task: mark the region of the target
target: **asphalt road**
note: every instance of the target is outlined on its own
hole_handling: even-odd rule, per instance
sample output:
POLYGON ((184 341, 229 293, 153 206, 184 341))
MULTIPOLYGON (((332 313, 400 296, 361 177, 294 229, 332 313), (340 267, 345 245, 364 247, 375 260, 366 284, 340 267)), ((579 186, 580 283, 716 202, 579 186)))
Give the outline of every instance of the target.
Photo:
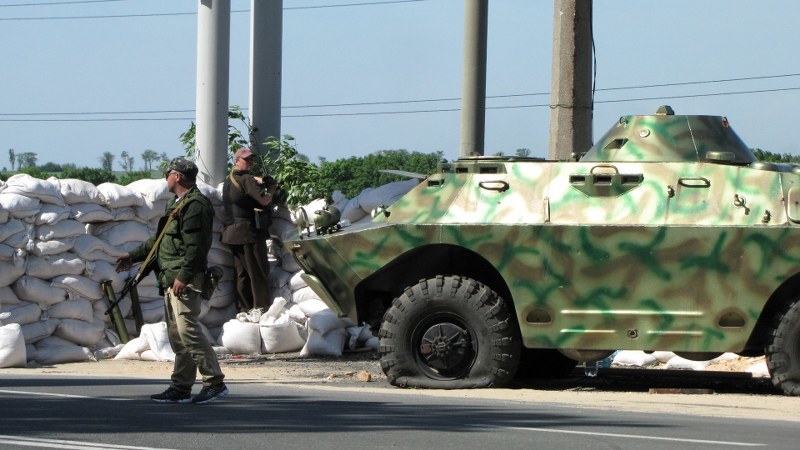
MULTIPOLYGON (((259 380, 230 380, 231 395, 209 405, 162 405, 149 402, 148 395, 164 390, 165 380, 152 378, 80 377, 7 374, 0 373, 0 448, 165 448, 188 449, 309 448, 477 448, 633 448, 664 449, 761 447, 798 449, 797 422, 638 412, 598 408, 594 405, 563 404, 508 398, 486 398, 467 390, 443 397, 434 391, 412 391, 350 383, 322 385, 315 381, 263 382, 259 380)), ((769 401, 770 396, 754 395, 753 401, 769 401)))

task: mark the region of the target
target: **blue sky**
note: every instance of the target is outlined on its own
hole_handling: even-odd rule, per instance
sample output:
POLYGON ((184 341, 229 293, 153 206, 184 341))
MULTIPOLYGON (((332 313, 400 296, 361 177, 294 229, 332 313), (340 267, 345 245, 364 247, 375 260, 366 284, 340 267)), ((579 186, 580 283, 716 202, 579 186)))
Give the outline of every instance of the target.
MULTIPOLYGON (((68 0, 0 0, 0 54, 3 62, 0 71, 0 168, 8 165, 7 148, 38 153, 39 164, 50 161, 96 167, 103 151, 118 155, 124 150, 136 157, 136 167, 145 148, 177 156, 182 153, 178 137, 190 124, 195 106, 197 0, 129 0, 25 6, 9 5, 64 2, 68 0), (100 121, 112 118, 177 118, 182 120, 100 121), (62 19, 56 17, 116 16, 151 15, 138 17, 62 19), (40 114, 116 112, 121 114, 40 114), (135 114, 144 111, 179 111, 183 112, 135 114)), ((282 132, 294 136, 299 150, 317 163, 319 156, 331 160, 391 149, 427 152, 442 151, 449 160, 459 156, 459 100, 316 108, 289 108, 297 106, 458 98, 461 94, 464 0, 427 0, 377 5, 388 0, 284 0, 283 101, 282 132), (405 114, 327 115, 379 112, 419 111, 405 114), (306 8, 358 3, 371 5, 306 8)), ((800 64, 796 47, 800 41, 800 2, 788 0, 674 0, 668 1, 594 0, 594 34, 597 62, 594 133, 597 138, 622 115, 653 113, 660 104, 670 104, 677 113, 724 115, 748 145, 779 153, 798 153, 796 130, 800 98, 800 64), (703 83, 645 88, 633 87, 690 82, 703 83)), ((551 0, 490 0, 487 107, 521 106, 517 108, 487 110, 485 153, 512 153, 519 148, 529 148, 534 156, 547 156, 550 94, 501 98, 497 96, 550 92, 553 4, 551 0)), ((232 0, 230 102, 246 108, 248 91, 249 14, 250 0, 232 0)))

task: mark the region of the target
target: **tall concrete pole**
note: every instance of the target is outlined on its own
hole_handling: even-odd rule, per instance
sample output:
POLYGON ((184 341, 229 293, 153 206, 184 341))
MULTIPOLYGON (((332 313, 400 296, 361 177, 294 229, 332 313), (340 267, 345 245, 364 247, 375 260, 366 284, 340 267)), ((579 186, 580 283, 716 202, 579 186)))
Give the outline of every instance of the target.
POLYGON ((254 133, 250 136, 251 144, 260 154, 264 154, 263 144, 269 136, 280 140, 281 136, 282 41, 283 0, 251 0, 251 21, 249 107, 249 115, 254 133))
POLYGON ((592 46, 591 37, 592 15, 592 0, 555 0, 555 6, 551 91, 551 103, 549 149, 549 158, 563 161, 571 159, 573 154, 578 155, 587 151, 592 146, 592 121, 593 117, 592 104, 592 46))
POLYGON ((486 75, 488 16, 488 0, 465 0, 464 60, 463 71, 461 121, 461 133, 460 156, 484 155, 485 119, 486 75))
POLYGON ((228 158, 227 141, 228 124, 229 80, 230 14, 230 0, 199 0, 198 13, 198 28, 196 114, 196 160, 199 170, 198 179, 214 186, 223 181, 226 175, 226 167, 228 158))

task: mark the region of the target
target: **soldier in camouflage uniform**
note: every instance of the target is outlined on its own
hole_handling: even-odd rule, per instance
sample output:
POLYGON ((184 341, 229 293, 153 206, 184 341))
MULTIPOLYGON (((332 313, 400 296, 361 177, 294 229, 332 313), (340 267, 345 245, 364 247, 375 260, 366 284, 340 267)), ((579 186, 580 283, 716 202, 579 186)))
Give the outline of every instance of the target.
POLYGON ((197 165, 183 157, 172 160, 166 172, 167 188, 177 196, 169 205, 159 223, 159 236, 166 224, 166 229, 160 241, 154 236, 128 254, 119 259, 118 271, 128 270, 132 262, 145 260, 152 248, 156 245, 156 266, 158 285, 165 293, 165 313, 171 347, 176 354, 171 386, 163 393, 150 396, 156 403, 207 403, 227 394, 228 390, 223 382, 224 376, 220 368, 215 352, 202 331, 198 318, 201 310, 200 292, 203 286, 208 254, 212 240, 212 223, 214 212, 209 200, 196 187, 197 165), (198 369, 203 379, 203 388, 197 396, 191 398, 191 391, 198 369))

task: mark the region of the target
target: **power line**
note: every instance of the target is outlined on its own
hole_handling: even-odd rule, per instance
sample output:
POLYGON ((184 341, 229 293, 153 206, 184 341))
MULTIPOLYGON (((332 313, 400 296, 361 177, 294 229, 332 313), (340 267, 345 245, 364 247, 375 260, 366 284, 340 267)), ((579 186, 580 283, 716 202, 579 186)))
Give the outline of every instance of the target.
POLYGON ((126 0, 83 0, 77 1, 50 2, 46 3, 41 2, 33 3, 12 4, 6 5, 0 5, 0 8, 9 7, 17 7, 40 6, 52 6, 76 4, 99 3, 125 1, 126 0))
MULTIPOLYGON (((800 87, 739 91, 734 91, 714 93, 645 97, 596 101, 595 104, 602 103, 614 103, 655 100, 662 100, 730 95, 736 95, 777 92, 794 91, 800 90, 800 87)), ((281 118, 301 118, 384 115, 417 114, 461 111, 459 108, 448 108, 444 109, 438 109, 395 111, 355 112, 312 114, 282 115, 281 118)), ((97 118, 75 119, 0 119, 0 122, 103 122, 126 121, 172 121, 176 120, 187 121, 195 120, 195 117, 182 117, 178 118, 97 118)), ((518 109, 544 107, 553 107, 549 103, 541 104, 487 107, 486 110, 518 109)), ((124 114, 124 112, 115 112, 112 114, 124 114)), ((27 115, 25 114, 3 114, 7 115, 27 115)), ((179 112, 189 112, 193 110, 183 110, 179 112)), ((48 113, 35 113, 39 115, 48 113)), ((80 113, 68 113, 72 114, 82 114, 80 113)))
MULTIPOLYGON (((104 19, 127 18, 158 17, 196 15, 198 12, 177 12, 173 13, 155 13, 133 14, 106 15, 86 16, 60 16, 26 17, 0 18, 0 21, 19 21, 42 20, 66 20, 89 19, 104 19)), ((374 6, 428 1, 430 0, 391 0, 389 1, 377 2, 355 3, 314 6, 288 7, 282 9, 286 10, 298 10, 328 8, 368 6, 374 6)), ((250 12, 249 8, 242 10, 231 10, 231 13, 243 13, 250 12)), ((84 0, 84 2, 99 1, 122 1, 120 0, 84 0)), ((6 5, 9 6, 18 6, 16 5, 6 5)), ((82 3, 77 1, 74 3, 82 3)), ((64 4, 70 3, 66 1, 64 4)))

